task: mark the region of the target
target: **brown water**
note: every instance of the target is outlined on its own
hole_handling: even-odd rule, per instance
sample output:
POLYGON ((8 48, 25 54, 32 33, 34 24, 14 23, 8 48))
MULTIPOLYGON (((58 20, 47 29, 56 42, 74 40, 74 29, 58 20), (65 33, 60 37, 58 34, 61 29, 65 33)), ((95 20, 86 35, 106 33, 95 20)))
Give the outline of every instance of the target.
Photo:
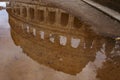
MULTIPOLYGON (((45 64, 40 60, 45 60, 41 58, 39 59, 40 56, 33 55, 39 53, 39 48, 40 46, 35 43, 31 38, 33 38, 26 33, 28 32, 22 32, 19 34, 18 32, 22 30, 20 28, 10 27, 8 21, 8 16, 6 11, 5 10, 1 10, 3 11, 0 11, 0 65, 0 80, 120 80, 120 46, 113 40, 109 38, 104 38, 103 36, 101 40, 101 38, 95 39, 96 45, 97 48, 93 48, 93 46, 92 45, 89 49, 87 46, 81 46, 83 47, 82 50, 80 50, 81 47, 75 50, 71 50, 68 52, 73 51, 79 52, 81 51, 81 53, 85 53, 85 55, 81 55, 82 57, 79 56, 74 58, 74 57, 65 57, 61 58, 63 56, 59 56, 60 58, 58 58, 61 63, 67 63, 63 69, 63 72, 61 69, 60 71, 54 67, 57 64, 59 65, 59 63, 53 64, 55 65, 52 67, 49 67, 48 64, 43 65, 45 64), (72 73, 72 69, 70 73, 69 71, 66 73, 65 73, 67 69, 70 70, 69 66, 67 67, 66 66, 70 64, 74 64, 78 67, 72 67, 73 71, 77 68, 77 69, 79 72, 75 75, 71 75, 72 73), (72 61, 72 63, 70 62, 65 62, 68 61, 72 61), (93 53, 94 51, 94 54, 90 54, 93 53), (91 56, 86 56, 89 55, 91 56), (24 37, 23 35, 24 33, 24 37)), ((79 40, 72 39, 72 47, 76 49, 79 42, 79 40)), ((84 38, 86 42, 87 43, 81 42, 81 44, 83 44, 94 42, 89 40, 94 37, 89 37, 89 39, 84 38)), ((65 37, 61 36, 61 45, 65 45, 66 39, 65 37)), ((51 37, 51 42, 55 42, 54 41, 51 37)), ((58 48, 61 49, 60 45, 59 44, 58 48)), ((55 60, 56 62, 57 60, 57 59, 53 57, 55 60)), ((41 38, 44 38, 42 35, 41 38)), ((33 35, 37 35, 35 34, 33 33, 33 35)), ((37 40, 36 38, 36 42, 38 42, 37 40)), ((49 54, 48 60, 50 56, 49 54)), ((43 58, 47 58, 45 57, 43 56, 43 58)), ((43 35, 43 33, 40 34, 43 35)), ((53 55, 51 55, 51 56, 55 56, 53 55)), ((51 65, 50 62, 49 65, 51 65)), ((48 45, 50 44, 45 44, 48 45)), ((67 48, 62 48, 65 49, 67 48)))

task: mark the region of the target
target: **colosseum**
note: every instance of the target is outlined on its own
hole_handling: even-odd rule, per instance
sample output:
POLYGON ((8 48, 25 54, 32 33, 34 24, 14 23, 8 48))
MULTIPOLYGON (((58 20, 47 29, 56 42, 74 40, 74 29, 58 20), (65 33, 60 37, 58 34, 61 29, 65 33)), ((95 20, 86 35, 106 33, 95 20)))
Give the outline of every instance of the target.
POLYGON ((9 20, 11 28, 11 34, 14 41, 16 45, 21 46, 21 47, 26 54, 41 64, 48 66, 56 70, 60 71, 74 75, 82 71, 82 70, 86 65, 90 61, 94 61, 96 53, 100 51, 105 47, 107 50, 102 52, 109 56, 110 51, 111 53, 114 47, 115 49, 115 43, 116 41, 114 39, 120 36, 120 24, 119 19, 117 19, 105 13, 104 13, 85 2, 83 2, 87 0, 75 1, 71 1, 62 3, 65 0, 61 0, 61 3, 58 1, 50 0, 24 0, 26 1, 20 0, 10 0, 10 4, 6 6, 11 7, 11 8, 7 10, 9 14, 9 20), (89 12, 91 10, 94 12, 89 12), (71 4, 72 2, 73 6, 71 4))

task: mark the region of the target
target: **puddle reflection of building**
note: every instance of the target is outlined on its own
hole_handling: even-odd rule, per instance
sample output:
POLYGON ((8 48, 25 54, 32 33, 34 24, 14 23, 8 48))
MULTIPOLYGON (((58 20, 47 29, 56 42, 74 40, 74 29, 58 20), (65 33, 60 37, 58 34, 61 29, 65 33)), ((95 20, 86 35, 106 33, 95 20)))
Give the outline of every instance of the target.
POLYGON ((72 74, 76 74, 80 72, 90 61, 92 62, 96 60, 97 60, 96 57, 97 53, 105 53, 105 55, 108 55, 111 51, 115 44, 113 40, 112 39, 103 37, 98 35, 90 29, 90 25, 88 25, 85 23, 79 20, 75 17, 62 10, 55 7, 48 6, 42 5, 37 7, 37 9, 34 7, 35 5, 21 3, 17 2, 15 6, 13 2, 9 4, 13 5, 13 8, 7 10, 10 16, 9 15, 9 20, 11 27, 11 34, 15 43, 23 48, 23 51, 29 56, 40 63, 53 68, 59 71, 62 71, 66 73, 72 74), (105 48, 103 50, 103 44, 105 48))
POLYGON ((70 34, 60 32, 60 31, 57 32, 53 30, 47 29, 43 29, 40 27, 33 26, 24 22, 21 21, 11 16, 10 16, 11 34, 15 43, 23 48, 23 51, 29 56, 40 63, 53 68, 59 71, 62 71, 66 73, 72 74, 76 74, 82 71, 83 68, 91 61, 91 62, 95 60, 96 54, 97 52, 101 51, 101 49, 103 46, 104 43, 107 50, 103 52, 105 53, 106 55, 111 47, 111 50, 114 46, 114 43, 112 39, 110 44, 108 41, 108 39, 102 37, 92 33, 92 32, 87 31, 87 29, 81 28, 81 32, 79 33, 84 33, 84 35, 82 34, 81 36, 80 34, 76 36, 75 34, 70 35, 70 34), (113 44, 112 46, 110 45, 113 44))

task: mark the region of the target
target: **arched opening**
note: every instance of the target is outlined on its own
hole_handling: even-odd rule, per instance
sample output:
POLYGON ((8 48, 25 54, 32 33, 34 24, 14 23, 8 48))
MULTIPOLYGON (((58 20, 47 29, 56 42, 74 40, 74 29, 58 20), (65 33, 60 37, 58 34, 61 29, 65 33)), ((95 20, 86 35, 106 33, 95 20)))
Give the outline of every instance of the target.
POLYGON ((29 8, 30 19, 34 19, 34 9, 33 8, 29 8))
POLYGON ((61 16, 61 25, 63 26, 67 26, 69 18, 69 14, 65 13, 62 13, 61 16))
POLYGON ((82 25, 82 23, 78 18, 74 17, 74 21, 73 26, 76 28, 80 28, 82 25))
POLYGON ((20 15, 20 8, 16 8, 16 11, 17 15, 20 15))
POLYGON ((55 22, 55 18, 56 12, 49 12, 48 15, 48 21, 50 24, 54 24, 55 22))
POLYGON ((13 14, 15 14, 15 8, 13 8, 12 11, 13 14))
POLYGON ((23 7, 22 11, 23 17, 27 17, 27 11, 26 7, 23 7))
POLYGON ((37 19, 41 22, 45 21, 44 20, 44 11, 42 10, 38 10, 37 13, 37 19))

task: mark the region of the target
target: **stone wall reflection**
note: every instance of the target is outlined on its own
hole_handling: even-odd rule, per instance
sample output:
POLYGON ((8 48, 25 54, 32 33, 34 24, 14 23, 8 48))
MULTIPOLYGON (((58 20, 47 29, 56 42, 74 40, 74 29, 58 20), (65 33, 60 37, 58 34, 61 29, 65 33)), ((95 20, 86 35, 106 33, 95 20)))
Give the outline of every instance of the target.
MULTIPOLYGON (((63 10, 57 8, 52 6, 48 6, 44 4, 40 4, 39 6, 30 4, 28 3, 20 2, 22 3, 17 2, 16 4, 12 3, 10 4, 14 7, 12 8, 7 10, 9 14, 9 20, 11 27, 11 35, 16 45, 21 46, 26 54, 41 64, 48 66, 55 69, 56 70, 71 74, 76 74, 82 71, 82 70, 90 61, 94 61, 96 56, 98 52, 105 54, 108 58, 107 58, 105 63, 109 63, 107 62, 110 57, 111 52, 115 51, 114 52, 115 55, 116 51, 120 49, 119 47, 115 49, 117 44, 116 44, 114 40, 101 36, 98 35, 90 29, 92 27, 91 26, 87 24, 63 10)), ((98 71, 98 73, 101 73, 102 69, 98 71)), ((98 74, 99 77, 102 78, 101 74, 98 74)), ((109 71, 109 68, 105 69, 107 70, 108 69, 109 71)), ((119 50, 118 53, 120 53, 119 50)), ((117 66, 120 67, 120 65, 117 66)))
POLYGON ((43 27, 42 25, 40 26, 29 24, 14 17, 10 16, 9 19, 10 17, 9 21, 11 26, 11 34, 13 39, 16 44, 22 47, 24 52, 29 56, 40 63, 41 64, 51 67, 59 71, 62 71, 66 73, 72 74, 76 74, 80 72, 86 66, 89 61, 94 61, 95 57, 97 52, 100 51, 104 44, 105 44, 106 51, 105 49, 106 56, 114 48, 115 44, 113 40, 105 38, 101 36, 97 35, 88 28, 90 27, 85 28, 84 25, 80 30, 79 34, 77 33, 72 33, 71 34, 72 30, 66 30, 62 32, 61 29, 49 29, 49 26, 43 27))
MULTIPOLYGON (((103 67, 98 70, 98 75, 96 76, 102 80, 119 80, 120 78, 120 46, 119 42, 116 42, 116 46, 115 44, 114 48, 110 48, 109 46, 108 51, 110 52, 106 54, 107 58, 106 57, 106 62, 104 62, 103 67)), ((110 41, 109 44, 111 43, 110 41)))

